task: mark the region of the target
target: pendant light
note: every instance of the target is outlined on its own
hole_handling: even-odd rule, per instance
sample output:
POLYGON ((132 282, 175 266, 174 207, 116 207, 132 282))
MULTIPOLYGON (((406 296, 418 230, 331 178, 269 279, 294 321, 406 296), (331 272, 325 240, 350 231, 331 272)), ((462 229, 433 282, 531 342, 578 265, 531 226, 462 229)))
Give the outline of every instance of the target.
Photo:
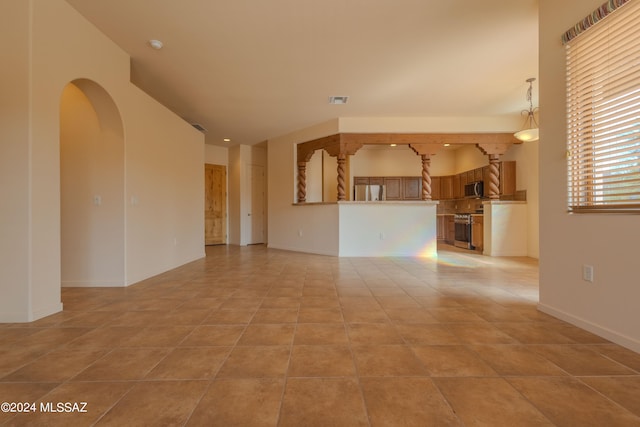
POLYGON ((526 115, 525 121, 520 131, 515 133, 514 136, 518 139, 524 142, 533 141, 537 141, 539 137, 539 132, 538 125, 535 119, 534 114, 537 108, 534 109, 532 103, 532 83, 537 79, 533 78, 530 78, 525 81, 530 84, 526 95, 526 99, 529 103, 529 110, 522 110, 522 115, 526 115))

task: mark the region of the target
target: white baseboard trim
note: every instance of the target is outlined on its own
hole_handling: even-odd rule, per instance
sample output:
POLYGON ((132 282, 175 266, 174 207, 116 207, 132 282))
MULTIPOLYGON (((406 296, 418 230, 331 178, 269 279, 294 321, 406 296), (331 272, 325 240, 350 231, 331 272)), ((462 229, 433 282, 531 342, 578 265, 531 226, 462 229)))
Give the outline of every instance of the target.
POLYGON ((33 313, 33 321, 37 320, 44 317, 63 311, 63 306, 62 302, 60 302, 50 306, 36 310, 33 313))
POLYGON ((26 323, 38 320, 42 318, 59 312, 63 310, 63 303, 57 303, 46 307, 35 310, 33 312, 29 311, 21 312, 6 312, 0 313, 0 323, 26 323))
POLYGON ((62 287, 123 287, 125 286, 124 282, 120 281, 62 281, 61 284, 62 287))
POLYGON ((538 305, 538 309, 543 312, 557 318, 572 324, 608 340, 640 354, 640 341, 599 325, 593 323, 581 318, 541 303, 538 305))
POLYGON ((328 251, 321 251, 311 250, 307 248, 283 247, 277 245, 267 244, 267 248, 293 252, 312 254, 337 257, 339 256, 337 253, 328 251))

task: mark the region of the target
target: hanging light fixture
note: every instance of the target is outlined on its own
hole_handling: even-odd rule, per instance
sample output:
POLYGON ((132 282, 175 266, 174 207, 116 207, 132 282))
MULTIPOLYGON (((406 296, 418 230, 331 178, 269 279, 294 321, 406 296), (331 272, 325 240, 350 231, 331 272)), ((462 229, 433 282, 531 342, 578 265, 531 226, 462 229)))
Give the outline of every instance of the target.
POLYGON ((526 99, 529 103, 529 110, 522 110, 522 115, 526 115, 525 121, 520 131, 515 133, 514 136, 518 139, 524 142, 531 141, 537 141, 539 137, 539 132, 538 125, 535 119, 534 114, 537 108, 533 109, 532 98, 532 83, 537 79, 533 78, 530 78, 525 81, 530 84, 526 95, 526 99))

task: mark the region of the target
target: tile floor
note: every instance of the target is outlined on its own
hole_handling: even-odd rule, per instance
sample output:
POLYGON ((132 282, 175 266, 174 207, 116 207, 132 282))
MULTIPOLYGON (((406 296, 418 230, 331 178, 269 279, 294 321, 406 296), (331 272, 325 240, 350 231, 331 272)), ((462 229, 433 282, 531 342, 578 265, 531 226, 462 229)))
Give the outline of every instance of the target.
POLYGON ((206 258, 124 289, 94 289, 64 288, 62 294, 65 311, 30 324, 0 324, 0 402, 49 402, 87 402, 86 413, 0 413, 0 425, 120 426, 124 425, 265 426, 640 426, 640 355, 536 311, 538 270, 535 260, 523 258, 492 258, 455 251, 441 251, 438 260, 401 258, 336 258, 270 250, 261 246, 239 247, 208 247, 206 258))

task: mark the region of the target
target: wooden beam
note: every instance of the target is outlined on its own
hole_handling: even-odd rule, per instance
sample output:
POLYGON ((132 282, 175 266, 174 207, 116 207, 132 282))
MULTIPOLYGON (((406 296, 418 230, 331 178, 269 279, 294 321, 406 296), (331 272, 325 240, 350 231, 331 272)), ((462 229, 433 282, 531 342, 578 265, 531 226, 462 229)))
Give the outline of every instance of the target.
POLYGON ((302 161, 306 162, 310 161, 311 158, 316 150, 340 143, 340 134, 336 134, 297 144, 297 160, 298 162, 302 161))
POLYGON ((408 146, 418 155, 430 157, 436 154, 440 149, 444 147, 444 144, 428 143, 412 143, 408 146))
POLYGON ((505 154, 507 150, 511 147, 512 143, 480 143, 476 145, 484 154, 489 155, 501 155, 505 154))
POLYGON ((308 162, 316 150, 325 149, 330 155, 335 157, 340 154, 353 155, 364 145, 388 145, 392 144, 403 145, 408 145, 419 155, 434 155, 445 144, 474 144, 486 154, 504 154, 512 144, 520 143, 511 133, 340 133, 300 143, 297 146, 298 161, 308 162))

